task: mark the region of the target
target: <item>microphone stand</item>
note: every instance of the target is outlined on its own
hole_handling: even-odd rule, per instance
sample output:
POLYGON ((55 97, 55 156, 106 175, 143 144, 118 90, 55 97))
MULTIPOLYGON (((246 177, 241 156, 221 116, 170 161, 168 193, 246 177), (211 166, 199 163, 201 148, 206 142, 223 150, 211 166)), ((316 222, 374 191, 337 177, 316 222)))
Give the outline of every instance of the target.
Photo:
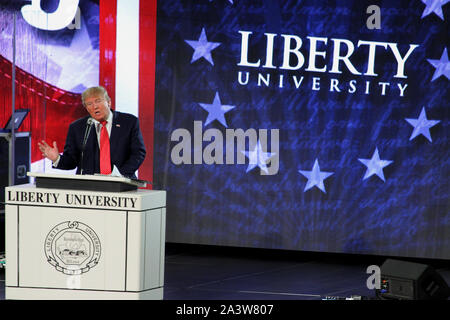
POLYGON ((93 124, 93 120, 92 118, 88 118, 84 136, 84 137, 82 145, 81 157, 80 164, 80 173, 82 176, 84 169, 83 167, 84 153, 87 141, 88 138, 93 124))

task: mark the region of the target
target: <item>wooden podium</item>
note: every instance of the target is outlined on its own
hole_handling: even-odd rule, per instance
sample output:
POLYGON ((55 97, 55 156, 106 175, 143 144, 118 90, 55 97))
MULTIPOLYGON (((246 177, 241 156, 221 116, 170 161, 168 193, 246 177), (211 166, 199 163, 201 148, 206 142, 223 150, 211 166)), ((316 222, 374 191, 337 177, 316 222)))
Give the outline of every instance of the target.
POLYGON ((6 209, 6 277, 5 295, 6 299, 159 299, 163 299, 165 244, 165 218, 166 192, 138 189, 139 182, 125 178, 105 176, 42 174, 28 174, 36 178, 36 185, 32 184, 7 187, 5 191, 6 209), (128 189, 128 191, 104 191, 111 188, 128 189), (91 191, 94 184, 97 191, 91 191))

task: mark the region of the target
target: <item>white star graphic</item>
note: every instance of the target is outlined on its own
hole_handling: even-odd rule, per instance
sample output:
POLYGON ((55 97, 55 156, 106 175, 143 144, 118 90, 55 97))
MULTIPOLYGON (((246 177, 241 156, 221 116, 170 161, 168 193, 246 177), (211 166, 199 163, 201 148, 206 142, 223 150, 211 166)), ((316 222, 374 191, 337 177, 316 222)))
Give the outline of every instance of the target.
POLYGON ((445 48, 441 56, 440 60, 437 60, 427 59, 429 63, 433 65, 436 69, 433 75, 433 77, 431 81, 433 81, 442 75, 446 76, 450 81, 450 64, 447 51, 447 48, 445 48))
POLYGON ((203 57, 204 58, 212 65, 214 65, 214 63, 211 55, 211 51, 220 45, 222 43, 212 42, 208 42, 206 35, 205 29, 203 27, 201 33, 201 34, 198 40, 197 41, 193 40, 185 40, 186 44, 187 43, 195 50, 192 57, 191 62, 192 63, 199 59, 203 57))
POLYGON ((227 128, 228 127, 226 121, 225 117, 225 113, 236 107, 232 105, 222 105, 221 102, 218 91, 216 92, 214 100, 212 104, 199 103, 201 107, 209 113, 205 123, 204 126, 208 125, 210 123, 215 120, 218 120, 221 124, 227 128))
POLYGON ((411 141, 411 140, 415 138, 419 135, 421 134, 427 138, 432 143, 432 139, 430 133, 430 128, 434 126, 440 122, 440 120, 428 120, 426 115, 425 108, 426 107, 423 107, 419 116, 419 118, 415 119, 409 118, 405 118, 406 121, 414 127, 414 129, 409 140, 411 141))
POLYGON ((422 0, 422 2, 427 6, 424 10, 421 18, 423 19, 426 16, 434 12, 440 19, 444 20, 442 8, 442 6, 449 2, 450 0, 422 0))
POLYGON ((246 151, 241 151, 248 159, 249 157, 249 165, 247 168, 246 173, 247 173, 256 167, 258 167, 268 175, 267 161, 277 153, 272 153, 264 152, 261 145, 260 141, 258 140, 257 144, 253 150, 248 152, 246 151))
POLYGON ((360 162, 364 164, 367 168, 365 175, 363 179, 364 180, 375 174, 379 177, 385 182, 385 176, 384 178, 383 168, 394 162, 390 160, 382 160, 380 159, 378 149, 376 148, 374 153, 371 159, 358 159, 360 162))
POLYGON ((311 171, 307 171, 299 170, 298 172, 300 173, 308 179, 307 183, 305 187, 304 192, 305 192, 315 186, 319 188, 322 192, 326 193, 325 187, 324 184, 324 180, 333 174, 333 172, 330 172, 320 171, 320 167, 317 159, 316 158, 313 167, 311 171))
POLYGON ((45 45, 39 45, 38 48, 47 54, 48 58, 61 67, 62 69, 57 79, 53 80, 56 86, 65 90, 77 93, 81 93, 84 89, 98 84, 99 68, 99 51, 92 48, 86 25, 83 17, 81 28, 74 30, 75 34, 69 47, 54 45, 55 46, 45 45))

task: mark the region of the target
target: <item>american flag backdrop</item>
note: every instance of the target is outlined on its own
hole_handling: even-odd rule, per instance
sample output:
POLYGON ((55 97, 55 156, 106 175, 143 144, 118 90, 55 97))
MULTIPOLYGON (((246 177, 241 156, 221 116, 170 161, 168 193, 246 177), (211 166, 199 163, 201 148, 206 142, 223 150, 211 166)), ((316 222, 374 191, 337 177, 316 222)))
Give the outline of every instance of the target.
POLYGON ((0 43, 1 67, 4 71, 0 75, 2 98, 0 98, 0 121, 5 124, 11 113, 11 87, 13 52, 13 35, 15 31, 15 62, 17 70, 16 89, 16 109, 29 108, 31 113, 21 130, 32 131, 31 161, 32 170, 40 171, 47 170, 54 171, 48 161, 45 165, 37 146, 37 141, 44 139, 57 142, 62 151, 69 123, 87 114, 81 103, 81 94, 86 88, 101 85, 106 88, 112 101, 112 108, 121 111, 136 115, 145 124, 141 127, 148 153, 144 163, 139 170, 140 179, 152 180, 153 169, 152 165, 153 129, 156 8, 156 1, 122 0, 72 0, 68 1, 48 0, 35 1, 19 0, 0 0, 0 43), (65 19, 65 15, 74 20, 66 26, 62 25, 56 29, 51 25, 65 19), (43 21, 30 19, 40 15, 44 16, 43 21), (24 10, 28 8, 31 13, 28 16, 24 10), (76 15, 72 8, 78 8, 76 15))
MULTIPOLYGON (((0 0, 1 119, 6 121, 11 110, 12 12, 17 13, 17 91, 16 108, 32 108, 30 118, 23 129, 32 131, 32 139, 55 139, 62 148, 69 123, 83 114, 78 96, 86 87, 99 84, 106 87, 113 101, 113 109, 138 115, 147 150, 146 160, 139 170, 139 178, 153 181, 153 188, 167 190, 167 242, 229 246, 450 259, 449 174, 449 33, 450 5, 448 0, 397 0, 393 1, 321 0, 161 0, 80 0, 81 28, 52 31, 39 30, 27 24, 19 10, 31 1, 0 0)), ((56 0, 41 0, 42 9, 51 12, 64 3, 56 0)), ((34 143, 32 149, 33 161, 41 160, 34 143)))

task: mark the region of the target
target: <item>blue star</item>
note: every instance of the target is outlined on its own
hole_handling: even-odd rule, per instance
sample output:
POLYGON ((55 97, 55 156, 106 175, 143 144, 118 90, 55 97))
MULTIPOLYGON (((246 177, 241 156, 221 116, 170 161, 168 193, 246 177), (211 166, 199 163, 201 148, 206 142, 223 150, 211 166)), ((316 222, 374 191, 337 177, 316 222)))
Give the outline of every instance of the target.
POLYGON ((423 107, 420 114, 418 119, 405 118, 406 121, 414 127, 414 129, 410 138, 410 141, 416 137, 421 134, 427 138, 431 143, 432 141, 430 133, 430 128, 434 126, 441 121, 439 120, 428 120, 426 116, 425 107, 423 107))
POLYGON ((263 152, 263 150, 260 141, 258 140, 257 144, 253 150, 253 151, 246 152, 248 151, 241 151, 241 153, 245 154, 246 157, 249 158, 249 165, 247 168, 246 173, 247 173, 256 167, 258 167, 262 170, 268 175, 267 161, 277 153, 273 153, 263 152))
POLYGON ((205 29, 203 27, 201 33, 201 34, 198 40, 199 41, 191 40, 185 40, 186 44, 187 43, 195 50, 192 57, 191 62, 192 63, 199 59, 203 57, 204 58, 213 65, 214 65, 213 60, 211 55, 211 51, 220 45, 222 43, 212 42, 208 42, 206 35, 205 29))
POLYGON ((201 107, 209 113, 205 123, 204 126, 208 125, 210 123, 215 120, 218 120, 221 124, 227 128, 228 127, 226 121, 224 114, 232 109, 236 107, 235 106, 229 105, 222 105, 221 102, 218 92, 216 92, 214 100, 212 104, 209 104, 199 103, 201 107))
POLYGON ((319 188, 322 192, 326 193, 326 192, 323 181, 327 178, 333 174, 333 172, 328 172, 320 171, 320 167, 317 159, 316 158, 313 167, 311 171, 305 171, 299 170, 298 172, 300 173, 308 179, 307 183, 305 187, 304 192, 305 192, 315 186, 319 188))
POLYGON ((447 51, 447 48, 445 48, 440 59, 441 60, 437 60, 427 59, 429 63, 433 65, 436 69, 433 75, 433 77, 431 81, 433 81, 442 75, 446 76, 448 80, 449 78, 450 80, 450 64, 447 51))
POLYGON ((438 16, 443 20, 444 20, 442 8, 443 5, 450 1, 450 0, 422 0, 422 2, 427 6, 424 10, 421 18, 423 19, 426 16, 434 12, 437 16, 438 16))
POLYGON ((363 179, 364 180, 375 174, 379 177, 385 182, 385 176, 384 178, 383 168, 394 162, 390 160, 380 160, 379 155, 378 149, 376 148, 374 153, 371 159, 358 159, 360 162, 364 164, 367 168, 365 175, 363 179))

